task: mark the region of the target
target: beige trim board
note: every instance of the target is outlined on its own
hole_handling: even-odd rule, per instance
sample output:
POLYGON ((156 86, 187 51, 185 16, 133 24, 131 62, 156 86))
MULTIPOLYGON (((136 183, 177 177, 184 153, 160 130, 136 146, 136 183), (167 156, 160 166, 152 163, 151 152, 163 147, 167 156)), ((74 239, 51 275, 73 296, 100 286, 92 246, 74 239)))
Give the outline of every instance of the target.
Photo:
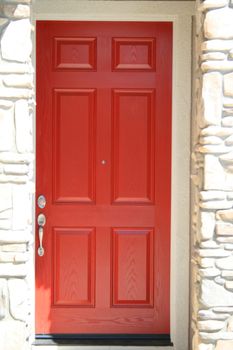
POLYGON ((123 349, 128 350, 187 350, 189 346, 189 242, 190 230, 189 226, 190 188, 190 135, 191 103, 191 63, 192 17, 195 12, 195 1, 125 1, 79 0, 33 0, 32 18, 34 22, 38 20, 92 20, 99 21, 103 20, 114 21, 169 21, 173 22, 174 31, 173 42, 173 61, 172 124, 172 172, 171 237, 171 340, 175 347, 131 347, 95 346, 91 347, 85 346, 34 346, 33 349, 44 350, 119 350, 123 349))
POLYGON ((185 16, 194 14, 195 5, 195 1, 132 1, 94 0, 33 0, 33 10, 32 15, 33 19, 42 20, 93 20, 114 21, 112 20, 121 21, 125 20, 128 21, 150 21, 158 20, 165 21, 173 18, 178 15, 185 16))

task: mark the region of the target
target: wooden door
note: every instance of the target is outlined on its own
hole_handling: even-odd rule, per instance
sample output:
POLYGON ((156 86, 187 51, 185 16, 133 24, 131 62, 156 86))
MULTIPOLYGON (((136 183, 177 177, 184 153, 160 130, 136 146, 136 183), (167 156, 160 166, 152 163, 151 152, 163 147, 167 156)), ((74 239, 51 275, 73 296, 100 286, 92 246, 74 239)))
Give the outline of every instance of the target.
MULTIPOLYGON (((43 241, 45 252, 43 257, 36 256, 36 334, 165 334, 169 333, 170 227, 171 141, 171 75, 172 23, 96 22, 81 22, 37 21, 37 130, 36 197, 43 194, 46 198, 46 206, 41 210, 36 204, 36 215, 43 212, 46 216, 43 241)), ((36 226, 36 248, 38 248, 38 226, 36 226)))

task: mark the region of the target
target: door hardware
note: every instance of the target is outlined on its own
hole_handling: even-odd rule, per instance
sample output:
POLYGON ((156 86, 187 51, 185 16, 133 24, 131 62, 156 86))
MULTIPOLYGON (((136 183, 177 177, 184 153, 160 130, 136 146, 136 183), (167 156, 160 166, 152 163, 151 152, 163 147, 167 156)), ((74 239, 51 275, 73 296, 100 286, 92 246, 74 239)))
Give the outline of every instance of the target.
POLYGON ((38 254, 39 256, 43 256, 44 255, 43 240, 44 229, 43 228, 46 222, 46 218, 44 214, 40 213, 37 218, 37 222, 39 227, 38 235, 39 233, 39 243, 38 254))
POLYGON ((37 204, 39 208, 43 209, 46 205, 46 199, 44 195, 40 195, 37 200, 37 204))

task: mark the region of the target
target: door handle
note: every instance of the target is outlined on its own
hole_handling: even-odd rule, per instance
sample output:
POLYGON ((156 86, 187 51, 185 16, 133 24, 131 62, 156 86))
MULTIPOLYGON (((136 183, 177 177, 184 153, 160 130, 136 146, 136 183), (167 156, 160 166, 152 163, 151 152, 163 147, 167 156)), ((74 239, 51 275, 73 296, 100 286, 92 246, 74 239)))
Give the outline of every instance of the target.
POLYGON ((46 218, 44 214, 40 213, 37 218, 37 222, 39 227, 38 235, 39 233, 39 243, 38 254, 39 256, 43 256, 44 255, 43 240, 44 230, 43 228, 46 222, 46 218))

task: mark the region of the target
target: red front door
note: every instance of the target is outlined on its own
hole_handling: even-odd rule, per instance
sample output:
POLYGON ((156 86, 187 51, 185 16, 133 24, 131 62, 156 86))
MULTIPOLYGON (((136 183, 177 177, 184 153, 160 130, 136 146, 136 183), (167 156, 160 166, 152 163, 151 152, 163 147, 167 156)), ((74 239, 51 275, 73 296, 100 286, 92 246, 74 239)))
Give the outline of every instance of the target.
MULTIPOLYGON (((44 228, 43 244, 45 252, 43 257, 36 256, 36 332, 46 334, 62 333, 127 334, 158 334, 169 333, 170 212, 171 81, 172 23, 94 22, 57 22, 37 21, 37 197, 43 194, 46 198, 45 209, 36 208, 36 215, 43 212, 47 219, 44 228)), ((36 254, 39 242, 37 237, 36 254)), ((36 231, 38 238, 38 225, 36 231)))

